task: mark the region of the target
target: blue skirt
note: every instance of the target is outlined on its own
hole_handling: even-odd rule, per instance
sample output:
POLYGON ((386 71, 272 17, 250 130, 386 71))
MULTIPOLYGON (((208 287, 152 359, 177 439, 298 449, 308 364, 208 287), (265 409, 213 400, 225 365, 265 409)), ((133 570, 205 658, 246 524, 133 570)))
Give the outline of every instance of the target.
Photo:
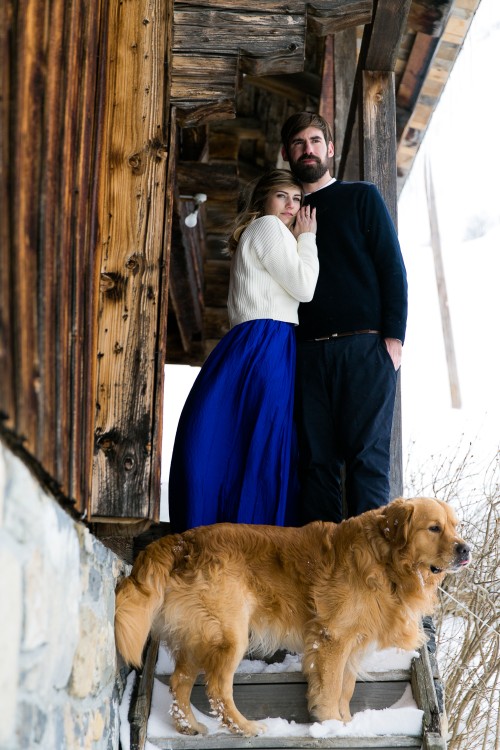
POLYGON ((298 492, 297 467, 297 442, 293 417, 295 368, 295 334, 293 324, 266 319, 261 319, 243 323, 235 327, 219 342, 202 367, 183 408, 176 433, 169 478, 169 510, 172 530, 178 532, 198 526, 221 522, 285 525, 296 525, 298 492))

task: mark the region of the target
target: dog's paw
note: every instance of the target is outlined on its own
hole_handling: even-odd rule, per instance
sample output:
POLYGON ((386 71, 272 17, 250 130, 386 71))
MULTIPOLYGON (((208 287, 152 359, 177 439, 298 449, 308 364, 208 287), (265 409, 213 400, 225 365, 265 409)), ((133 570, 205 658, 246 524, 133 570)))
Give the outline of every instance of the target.
POLYGON ((184 722, 184 723, 177 725, 176 723, 176 729, 180 734, 192 736, 199 735, 208 735, 208 729, 205 725, 198 722, 195 724, 189 724, 184 722))
POLYGON ((244 726, 240 727, 240 730, 243 735, 247 737, 257 736, 262 734, 266 732, 267 728, 265 724, 258 722, 252 722, 248 721, 244 726))

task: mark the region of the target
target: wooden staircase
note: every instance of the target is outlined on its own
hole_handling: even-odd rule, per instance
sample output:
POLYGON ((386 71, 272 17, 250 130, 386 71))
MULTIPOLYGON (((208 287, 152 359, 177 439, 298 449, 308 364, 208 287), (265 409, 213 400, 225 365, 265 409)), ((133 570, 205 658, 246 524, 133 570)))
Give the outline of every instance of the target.
MULTIPOLYGON (((129 711, 131 734, 131 750, 143 750, 146 741, 163 750, 237 750, 244 748, 309 750, 313 748, 334 748, 338 750, 361 748, 376 748, 380 750, 390 750, 394 748, 413 748, 423 750, 446 750, 444 710, 442 702, 443 691, 434 655, 435 644, 431 636, 428 646, 421 648, 420 657, 413 660, 410 668, 371 673, 371 681, 358 681, 351 704, 352 713, 373 709, 389 708, 400 699, 410 684, 416 705, 424 711, 421 736, 412 736, 403 732, 397 735, 348 737, 276 736, 263 735, 250 738, 221 733, 190 737, 173 732, 168 736, 151 736, 147 731, 154 679, 168 685, 169 675, 159 673, 156 667, 159 647, 158 641, 150 641, 146 650, 143 671, 137 674, 129 711)), ((257 720, 277 716, 300 725, 310 723, 306 701, 306 684, 301 672, 252 673, 239 672, 235 675, 234 686, 235 702, 248 718, 257 720)), ((202 682, 198 681, 191 696, 193 705, 208 716, 209 709, 202 682)))

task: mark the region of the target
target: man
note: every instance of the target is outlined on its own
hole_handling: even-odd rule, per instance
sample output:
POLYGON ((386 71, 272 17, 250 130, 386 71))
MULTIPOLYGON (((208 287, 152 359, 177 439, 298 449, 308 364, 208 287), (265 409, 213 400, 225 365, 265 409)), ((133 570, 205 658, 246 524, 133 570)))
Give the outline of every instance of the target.
POLYGON ((334 150, 330 129, 327 122, 317 114, 304 112, 290 116, 282 128, 282 154, 294 174, 302 181, 306 194, 305 203, 316 207, 318 249, 320 273, 313 301, 299 306, 299 326, 297 330, 297 410, 300 450, 301 512, 303 524, 316 519, 340 522, 344 516, 341 471, 345 464, 345 499, 347 516, 353 516, 389 502, 390 441, 398 370, 400 366, 407 318, 407 285, 405 268, 397 236, 388 211, 375 185, 367 182, 345 182, 333 179, 328 166, 334 150))

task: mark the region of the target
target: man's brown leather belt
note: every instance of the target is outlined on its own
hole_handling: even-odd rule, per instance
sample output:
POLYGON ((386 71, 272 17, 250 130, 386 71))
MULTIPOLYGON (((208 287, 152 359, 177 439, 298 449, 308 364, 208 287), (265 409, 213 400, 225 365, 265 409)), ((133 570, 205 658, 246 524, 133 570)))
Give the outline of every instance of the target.
POLYGON ((380 331, 376 330, 368 329, 360 330, 346 332, 334 333, 327 336, 311 339, 314 341, 323 341, 349 336, 361 334, 380 334, 380 331))

